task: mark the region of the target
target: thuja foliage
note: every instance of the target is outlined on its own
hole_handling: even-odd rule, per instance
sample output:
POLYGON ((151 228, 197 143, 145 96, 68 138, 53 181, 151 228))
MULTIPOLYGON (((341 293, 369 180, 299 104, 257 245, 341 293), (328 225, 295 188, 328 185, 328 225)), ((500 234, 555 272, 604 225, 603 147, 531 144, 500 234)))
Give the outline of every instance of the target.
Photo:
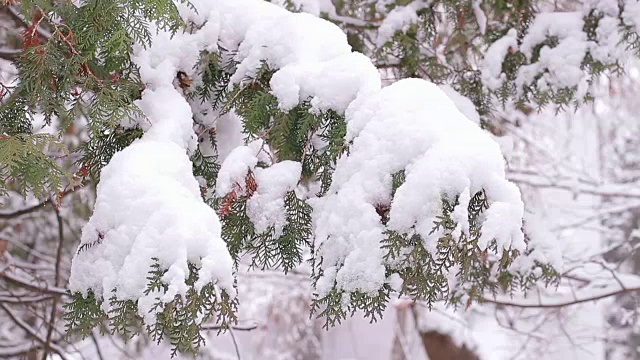
MULTIPOLYGON (((136 301, 118 298, 115 292, 106 300, 99 298, 90 290, 87 294, 73 293, 70 301, 65 304, 66 311, 65 316, 68 333, 85 337, 90 335, 95 327, 99 327, 102 332, 106 329, 100 325, 107 323, 111 334, 119 335, 126 341, 144 330, 157 342, 168 341, 172 346, 172 357, 179 352, 196 354, 205 341, 201 333, 202 325, 211 321, 217 323, 222 330, 236 321, 235 308, 237 304, 226 292, 219 289, 211 282, 197 291, 194 286, 198 278, 198 268, 190 262, 189 266, 190 270, 186 284, 190 287, 185 297, 177 295, 170 302, 164 302, 158 299, 152 307, 154 322, 146 322, 139 313, 136 301), (104 311, 103 300, 108 302, 108 312, 104 311)), ((144 295, 163 294, 168 287, 161 278, 167 272, 161 266, 158 260, 154 258, 144 295)))
MULTIPOLYGON (((559 87, 549 86, 538 80, 550 71, 542 67, 531 82, 520 84, 515 82, 516 76, 523 66, 536 63, 543 47, 553 48, 558 46, 557 38, 549 36, 536 46, 533 56, 529 59, 517 49, 512 49, 503 60, 501 69, 507 79, 499 89, 489 89, 482 83, 482 60, 488 47, 507 34, 510 29, 516 30, 518 45, 522 43, 537 15, 550 9, 540 1, 470 0, 443 0, 425 1, 395 0, 380 2, 361 0, 332 0, 336 14, 322 13, 323 17, 339 25, 347 34, 349 42, 355 49, 372 57, 380 69, 394 77, 420 77, 439 84, 448 84, 473 102, 484 123, 488 125, 495 124, 496 99, 498 105, 510 103, 520 110, 526 112, 548 106, 561 110, 591 100, 590 91, 580 92, 577 85, 559 87), (380 26, 389 15, 408 5, 415 9, 416 19, 403 27, 387 38, 378 39, 380 26)), ((598 37, 598 27, 604 15, 599 9, 576 3, 567 2, 560 5, 566 7, 563 11, 583 12, 583 30, 586 40, 596 44, 610 40, 598 37)), ((640 47, 640 38, 637 28, 623 14, 625 5, 619 1, 619 11, 615 18, 620 34, 620 46, 638 55, 640 47)), ((580 65, 591 81, 604 72, 621 72, 621 67, 616 59, 596 60, 591 51, 587 51, 580 65)), ((292 11, 311 11, 301 1, 286 1, 285 5, 292 11)))
MULTIPOLYGON (((469 232, 456 234, 457 223, 451 217, 455 207, 459 205, 457 196, 452 199, 442 197, 442 211, 431 232, 440 234, 435 244, 428 249, 423 238, 415 233, 399 233, 393 230, 386 231, 382 247, 385 251, 386 273, 387 277, 397 274, 403 283, 397 294, 425 301, 430 308, 436 302, 443 301, 454 306, 462 305, 467 307, 474 302, 482 302, 486 295, 501 292, 514 293, 518 291, 528 291, 536 282, 543 281, 547 286, 558 283, 559 274, 547 264, 536 262, 533 270, 525 274, 511 272, 508 268, 514 259, 520 255, 517 250, 504 250, 499 258, 494 255, 500 252, 495 241, 491 242, 486 249, 481 249, 478 245, 481 229, 482 214, 488 207, 486 194, 481 190, 471 198, 468 207, 469 232)), ((328 295, 314 299, 312 306, 315 311, 325 318, 325 328, 343 321, 348 315, 360 310, 373 321, 381 315, 392 293, 391 287, 386 285, 375 294, 366 294, 359 292, 348 294, 334 287, 328 295), (348 306, 344 306, 344 295, 349 297, 348 306)), ((400 172, 394 175, 393 183, 394 191, 402 184, 404 175, 400 172)), ((317 281, 323 273, 321 268, 322 258, 315 265, 313 278, 317 281)), ((386 222, 388 209, 380 209, 381 221, 386 222)))
MULTIPOLYGON (((11 190, 43 197, 78 184, 72 173, 80 174, 83 179, 99 181, 100 171, 116 152, 126 147, 142 135, 142 130, 133 125, 143 116, 134 103, 144 89, 137 66, 131 60, 135 42, 147 47, 151 44, 152 34, 149 24, 153 22, 156 28, 173 32, 184 31, 185 26, 172 0, 87 0, 80 7, 70 1, 22 0, 14 8, 24 20, 22 50, 13 63, 18 72, 16 82, 0 84, 0 193, 11 190), (75 154, 69 154, 59 139, 79 119, 87 136, 75 154), (32 125, 37 116, 42 118, 45 125, 54 125, 58 134, 41 134, 32 125), (75 169, 69 169, 61 159, 68 156, 76 160, 75 169)), ((159 294, 168 288, 161 278, 166 271, 156 260, 149 270, 147 296, 158 294, 154 309, 154 322, 145 322, 134 300, 118 298, 116 292, 99 296, 90 291, 86 294, 74 293, 67 304, 65 317, 69 335, 89 336, 94 327, 119 335, 126 340, 143 331, 159 342, 165 340, 173 345, 174 352, 195 352, 204 342, 200 326, 205 322, 215 322, 223 329, 235 321, 235 301, 225 292, 210 282, 197 291, 194 286, 199 265, 191 264, 187 284, 191 287, 185 296, 177 296, 169 302, 161 302, 159 294)), ((205 176, 216 168, 208 158, 196 152, 194 156, 194 171, 201 167, 205 176)), ((91 251, 91 245, 82 247, 78 251, 91 251)))
MULTIPOLYGON (((442 213, 432 230, 442 233, 434 252, 426 249, 423 241, 417 234, 399 234, 388 229, 386 241, 381 245, 386 250, 387 276, 398 275, 404 282, 399 294, 426 301, 429 305, 442 300, 458 305, 464 299, 466 306, 473 301, 481 301, 488 292, 526 290, 539 280, 554 283, 559 275, 546 264, 536 264, 542 271, 532 271, 526 275, 509 273, 508 267, 519 254, 514 250, 505 250, 497 260, 488 255, 500 252, 494 240, 487 249, 480 249, 478 242, 481 232, 482 212, 488 208, 488 200, 483 192, 478 192, 468 206, 470 232, 454 235, 457 224, 451 218, 452 211, 458 204, 458 197, 442 200, 442 213), (458 269, 455 273, 456 281, 469 286, 449 289, 451 269, 458 269)), ((273 151, 272 161, 289 160, 301 161, 303 168, 302 181, 318 181, 321 185, 317 196, 322 196, 329 188, 335 163, 339 156, 347 152, 349 144, 345 142, 346 124, 342 116, 334 112, 313 112, 306 101, 286 112, 280 111, 276 98, 269 92, 269 81, 273 72, 265 62, 254 78, 248 78, 227 93, 213 95, 213 103, 218 103, 222 112, 234 109, 243 119, 244 132, 249 139, 263 139, 273 151), (314 134, 325 140, 323 148, 317 149, 310 140, 314 134)), ((309 245, 313 253, 311 226, 311 208, 292 191, 287 194, 285 203, 287 222, 280 237, 274 237, 273 228, 258 234, 247 212, 247 204, 256 190, 255 178, 250 170, 243 184, 238 184, 228 195, 213 200, 223 223, 223 237, 236 261, 244 254, 250 257, 252 266, 260 268, 280 268, 287 272, 302 262, 301 248, 309 245)), ((373 321, 380 317, 394 291, 388 283, 375 294, 356 292, 346 293, 335 287, 325 296, 313 298, 312 312, 325 319, 325 327, 333 326, 359 310, 373 321)), ((312 253, 311 259, 314 283, 322 276, 322 258, 312 253)), ((404 183, 404 172, 393 174, 393 192, 404 183)), ((380 208, 379 212, 383 225, 388 221, 388 208, 380 208)), ((223 85, 228 79, 228 74, 219 73, 217 79, 223 85)), ((210 88, 220 88, 212 76, 210 88)))
POLYGON ((51 159, 51 147, 59 150, 61 146, 55 138, 32 134, 32 122, 36 113, 44 117, 45 124, 51 124, 52 119, 58 119, 60 135, 80 116, 89 120, 90 141, 86 148, 90 159, 87 163, 94 176, 99 169, 96 163, 104 165, 104 154, 102 160, 96 160, 90 150, 106 150, 114 153, 122 144, 121 139, 109 141, 110 151, 105 148, 104 133, 115 129, 120 122, 140 112, 133 104, 143 88, 137 68, 130 60, 134 42, 150 45, 151 35, 148 25, 150 21, 156 22, 160 28, 176 31, 183 25, 173 2, 162 0, 111 1, 93 0, 85 1, 83 6, 78 7, 69 1, 55 2, 36 0, 25 0, 15 7, 24 19, 22 52, 13 63, 18 71, 18 80, 13 84, 0 84, 0 132, 3 137, 2 148, 11 154, 22 154, 19 163, 5 156, 1 157, 0 189, 6 189, 10 182, 20 182, 19 190, 32 191, 37 195, 43 195, 45 191, 58 191, 66 174, 51 159))
MULTIPOLYGON (((149 22, 155 22, 162 30, 189 31, 170 0, 89 0, 80 8, 69 2, 23 1, 20 8, 26 20, 23 51, 16 61, 19 81, 5 94, 0 112, 0 178, 0 192, 11 185, 26 193, 40 194, 66 186, 65 171, 56 160, 57 152, 62 152, 55 135, 34 135, 31 126, 34 114, 41 114, 47 124, 57 118, 60 134, 78 118, 87 120, 87 139, 79 148, 77 166, 84 177, 98 182, 100 171, 116 152, 127 146, 144 133, 134 125, 143 116, 134 103, 144 89, 137 66, 131 61, 132 43, 150 44, 149 22)), ((201 52, 193 80, 183 73, 174 74, 188 101, 205 107, 193 116, 201 143, 191 155, 194 175, 199 178, 204 200, 216 210, 222 222, 222 236, 237 265, 242 257, 259 269, 270 268, 290 272, 303 262, 308 249, 315 282, 322 276, 322 258, 317 257, 312 230, 312 208, 308 202, 309 195, 291 190, 284 195, 285 224, 281 232, 272 227, 258 232, 247 211, 247 204, 260 188, 254 176, 256 169, 248 169, 245 180, 220 197, 214 190, 221 165, 217 149, 220 134, 207 118, 233 112, 240 117, 246 141, 262 140, 269 158, 256 166, 265 168, 284 160, 298 161, 302 166, 301 186, 313 190, 312 196, 323 196, 329 191, 336 161, 349 151, 344 114, 332 110, 316 111, 307 100, 288 110, 281 110, 269 84, 275 70, 265 61, 255 75, 235 84, 229 84, 236 67, 233 51, 221 47, 215 52, 201 52)), ((499 249, 494 241, 486 250, 478 246, 483 215, 490 199, 480 190, 468 205, 470 232, 458 233, 451 212, 459 204, 457 196, 442 196, 442 214, 432 229, 440 236, 430 247, 416 233, 398 233, 388 229, 383 245, 387 277, 402 279, 402 288, 393 290, 389 283, 374 293, 346 293, 335 287, 326 295, 314 298, 313 313, 325 318, 327 328, 361 309, 373 321, 381 316, 391 296, 404 295, 431 303, 442 300, 464 305, 481 300, 486 293, 527 289, 539 280, 553 282, 557 274, 545 264, 535 264, 541 269, 524 275, 511 273, 507 270, 518 252, 499 249)), ((383 9, 365 1, 335 1, 338 12, 344 16, 362 17, 363 23, 344 25, 353 46, 375 58, 381 68, 392 68, 399 77, 418 76, 440 83, 449 83, 473 101, 480 115, 490 117, 491 94, 484 89, 475 57, 480 55, 487 44, 500 38, 511 28, 516 28, 521 39, 535 14, 531 1, 482 1, 492 24, 483 35, 475 18, 472 1, 433 1, 418 11, 418 21, 379 46, 370 47, 378 18, 408 1, 387 2, 383 9), (446 34, 438 33, 436 25, 450 20, 452 31, 446 34), (444 49, 440 54, 424 51, 425 43, 444 49)), ((126 338, 144 332, 158 341, 168 340, 176 352, 195 352, 203 343, 201 328, 205 321, 217 322, 223 328, 235 322, 234 301, 212 283, 196 291, 197 264, 190 264, 187 294, 162 303, 159 299, 168 286, 161 280, 166 270, 156 259, 149 271, 146 296, 158 295, 151 323, 146 322, 133 299, 119 299, 116 294, 73 293, 65 315, 70 333, 87 336, 95 326, 126 338)), ((523 64, 522 56, 516 53, 505 58, 506 87, 500 96, 513 99, 515 89, 509 88, 515 69, 523 64)), ((549 95, 547 102, 562 103, 573 94, 571 89, 549 95)), ((522 101, 544 102, 535 88, 522 101)), ((389 208, 379 207, 380 223, 387 225, 389 208)), ((393 174, 393 191, 403 184, 404 174, 393 174)), ((590 66, 595 74, 603 68, 595 63, 590 66)), ((79 251, 91 251, 89 245, 79 251)))
POLYGON ((9 189, 18 191, 22 193, 31 193, 41 196, 47 193, 47 190, 60 188, 64 178, 67 174, 58 164, 52 156, 65 156, 65 149, 54 136, 43 134, 32 135, 28 134, 17 134, 12 136, 4 135, 0 137, 0 179, 0 196, 9 189))

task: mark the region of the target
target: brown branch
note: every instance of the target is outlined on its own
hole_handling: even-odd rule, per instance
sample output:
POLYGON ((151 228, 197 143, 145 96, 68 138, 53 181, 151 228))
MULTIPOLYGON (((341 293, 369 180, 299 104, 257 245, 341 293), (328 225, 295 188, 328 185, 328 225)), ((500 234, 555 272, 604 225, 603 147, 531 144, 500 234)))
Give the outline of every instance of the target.
POLYGON ((13 303, 17 304, 36 303, 50 300, 53 297, 50 295, 28 296, 23 296, 12 294, 9 296, 0 294, 0 303, 13 303))
POLYGON ((16 325, 23 329, 29 335, 42 344, 46 346, 50 346, 52 351, 54 351, 61 359, 66 360, 65 352, 58 346, 54 344, 47 345, 42 337, 38 335, 36 331, 30 326, 17 316, 4 304, 0 304, 0 308, 2 308, 16 325))
POLYGON ((587 302, 595 301, 628 293, 638 292, 640 291, 640 287, 634 287, 630 288, 625 288, 612 291, 586 298, 572 300, 555 303, 543 303, 541 300, 537 303, 519 303, 516 301, 504 301, 487 298, 483 298, 482 302, 490 303, 498 305, 522 308, 560 308, 579 304, 587 302))
POLYGON ((12 212, 4 213, 0 213, 0 220, 4 220, 11 219, 18 217, 40 210, 49 204, 54 204, 55 206, 57 202, 56 198, 62 198, 67 195, 75 191, 78 187, 72 188, 66 188, 63 192, 58 193, 56 197, 51 196, 46 200, 38 204, 19 210, 12 212))
POLYGON ((30 283, 26 280, 21 279, 10 274, 5 272, 0 272, 0 276, 8 281, 25 288, 31 289, 32 291, 54 295, 68 296, 69 295, 65 289, 57 287, 48 287, 50 286, 43 287, 30 283))
MULTIPOLYGON (((235 331, 251 331, 257 328, 258 327, 257 323, 249 326, 234 326, 228 327, 231 329, 235 331)), ((200 330, 223 330, 227 328, 217 325, 203 325, 200 330)))
MULTIPOLYGON (((8 14, 13 18, 24 26, 29 28, 30 24, 28 20, 24 18, 24 17, 16 8, 12 6, 8 6, 7 9, 8 14)), ((38 33, 44 40, 48 40, 52 35, 51 33, 41 27, 42 26, 38 26, 35 28, 38 33)))
MULTIPOLYGON (((63 220, 57 207, 55 207, 55 212, 58 224, 58 238, 59 238, 57 247, 56 256, 55 269, 54 284, 55 288, 59 286, 60 278, 60 266, 62 258, 62 250, 64 239, 64 229, 63 220)), ((48 331, 43 354, 42 360, 46 360, 47 358, 55 324, 57 308, 59 300, 59 297, 54 297, 52 305, 48 331)))
POLYGON ((41 209, 51 202, 51 198, 47 200, 42 202, 38 204, 24 209, 9 213, 0 213, 0 219, 10 219, 22 216, 41 209))
POLYGON ((13 49, 4 48, 0 49, 0 59, 3 59, 11 62, 15 61, 15 60, 21 52, 21 50, 13 49))

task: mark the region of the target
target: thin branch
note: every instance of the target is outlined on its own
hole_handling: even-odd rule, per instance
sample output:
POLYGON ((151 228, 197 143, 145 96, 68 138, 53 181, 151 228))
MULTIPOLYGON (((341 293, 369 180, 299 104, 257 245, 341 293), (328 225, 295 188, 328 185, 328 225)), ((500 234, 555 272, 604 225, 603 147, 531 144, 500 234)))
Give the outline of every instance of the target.
POLYGON ((238 344, 234 334, 233 330, 229 329, 229 332, 231 336, 235 350, 237 357, 238 360, 241 360, 241 357, 238 344))
POLYGON ((59 206, 59 202, 68 195, 82 188, 84 184, 79 184, 81 185, 73 186, 67 185, 61 192, 57 192, 38 204, 28 207, 24 209, 8 213, 0 213, 0 219, 10 219, 31 213, 32 212, 40 210, 47 205, 51 204, 57 207, 59 206))
POLYGON ((519 174, 508 173, 506 177, 510 180, 520 184, 525 184, 533 187, 542 188, 560 189, 569 191, 576 194, 584 194, 601 196, 627 198, 640 198, 640 193, 636 184, 631 183, 627 184, 613 184, 589 185, 584 183, 567 180, 553 181, 549 181, 539 176, 531 176, 519 174))
POLYGON ((93 331, 92 331, 91 335, 90 335, 95 347, 97 355, 99 360, 104 360, 104 358, 102 354, 101 349, 98 342, 96 337, 93 331))
POLYGON ((46 345, 45 339, 38 335, 36 331, 32 327, 26 323, 15 314, 4 304, 0 304, 0 308, 2 308, 12 320, 15 324, 21 328, 36 340, 42 344, 51 348, 61 359, 66 360, 65 351, 57 345, 53 343, 46 345))
POLYGON ((625 288, 607 292, 585 298, 566 300, 562 299, 562 301, 553 302, 553 299, 549 299, 545 304, 542 299, 537 302, 529 302, 531 303, 506 300, 500 300, 488 298, 483 298, 482 302, 490 303, 498 305, 522 308, 560 308, 598 300, 623 294, 636 292, 640 292, 640 287, 632 287, 630 288, 625 288))
POLYGON ((5 272, 1 272, 0 276, 8 281, 20 286, 30 289, 37 292, 49 294, 54 295, 69 296, 66 290, 62 288, 57 287, 53 287, 47 286, 43 287, 30 283, 27 279, 23 279, 12 274, 5 272))
POLYGON ((0 219, 11 219, 37 211, 42 209, 47 205, 53 201, 51 199, 47 199, 47 200, 40 203, 23 209, 8 213, 0 213, 0 219))
POLYGON ((11 62, 15 61, 15 60, 21 52, 21 50, 16 49, 0 48, 0 59, 3 59, 11 62))
POLYGON ((20 296, 12 295, 10 296, 0 295, 0 303, 12 303, 19 304, 36 303, 51 300, 52 296, 51 295, 29 296, 20 296))
MULTIPOLYGON (((240 331, 250 331, 254 330, 258 328, 258 324, 251 324, 253 325, 245 326, 234 326, 228 327, 229 330, 230 329, 240 331)), ((225 327, 224 327, 217 325, 203 325, 200 330, 221 330, 228 329, 225 327)))
MULTIPOLYGON (((29 27, 31 24, 27 20, 16 8, 12 6, 7 7, 9 15, 21 23, 26 27, 29 27)), ((39 35, 46 40, 52 37, 51 33, 40 26, 37 26, 36 29, 39 35)))
MULTIPOLYGON (((64 229, 63 220, 57 207, 55 207, 55 211, 56 217, 58 224, 58 242, 56 254, 54 284, 55 288, 59 286, 60 278, 60 266, 62 258, 62 251, 64 239, 64 229)), ((59 297, 54 297, 52 304, 51 313, 49 321, 49 326, 43 354, 42 360, 46 360, 49 351, 49 347, 53 333, 55 325, 56 315, 59 297)))

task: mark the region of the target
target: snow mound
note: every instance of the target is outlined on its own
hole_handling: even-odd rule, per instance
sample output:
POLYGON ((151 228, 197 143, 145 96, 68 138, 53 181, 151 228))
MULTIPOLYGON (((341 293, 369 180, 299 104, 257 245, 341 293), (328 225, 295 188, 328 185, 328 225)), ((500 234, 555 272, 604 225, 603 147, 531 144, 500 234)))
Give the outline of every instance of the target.
POLYGON ((377 207, 390 206, 388 228, 401 233, 416 233, 421 236, 427 249, 433 249, 441 233, 432 232, 436 218, 442 211, 442 196, 451 199, 458 195, 460 203, 453 215, 459 221, 460 231, 469 232, 469 224, 464 221, 469 198, 477 192, 484 190, 491 204, 485 214, 479 246, 483 249, 495 239, 499 250, 510 249, 524 250, 526 246, 521 228, 524 209, 518 188, 505 179, 505 163, 498 144, 485 132, 461 113, 443 91, 428 81, 406 78, 370 96, 355 100, 347 111, 347 140, 352 141, 349 153, 338 160, 331 187, 327 196, 314 202, 316 244, 320 246, 319 254, 323 259, 324 278, 317 283, 320 296, 327 294, 336 280, 338 288, 349 292, 358 291, 373 294, 385 283, 385 269, 381 244, 386 235, 377 207), (392 200, 392 174, 405 170, 406 180, 397 190, 392 200))

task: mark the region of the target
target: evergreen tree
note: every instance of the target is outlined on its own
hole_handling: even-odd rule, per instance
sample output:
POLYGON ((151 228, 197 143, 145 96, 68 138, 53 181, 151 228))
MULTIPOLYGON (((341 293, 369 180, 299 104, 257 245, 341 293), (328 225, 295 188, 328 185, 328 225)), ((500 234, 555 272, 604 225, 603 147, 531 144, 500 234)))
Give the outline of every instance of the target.
MULTIPOLYGON (((603 71, 616 71, 626 48, 636 49, 638 36, 627 11, 632 1, 610 10, 599 2, 573 13, 559 13, 566 21, 560 25, 546 13, 538 17, 535 2, 473 1, 338 1, 318 14, 342 27, 347 37, 326 21, 304 14, 295 15, 259 0, 193 2, 90 0, 81 3, 26 0, 10 4, 25 26, 19 52, 8 55, 19 71, 15 82, 0 84, 0 193, 15 189, 25 195, 63 194, 77 187, 98 183, 96 208, 77 249, 65 317, 70 331, 87 337, 96 326, 128 338, 144 330, 157 341, 168 340, 176 352, 196 352, 204 340, 200 332, 204 323, 213 321, 224 329, 235 322, 235 289, 231 275, 241 259, 250 259, 252 268, 288 271, 309 265, 314 283, 313 311, 331 326, 359 310, 375 321, 393 295, 466 307, 492 293, 526 290, 537 282, 554 283, 558 275, 528 240, 519 191, 504 179, 504 163, 491 137, 461 115, 441 91, 422 82, 405 81, 380 90, 378 69, 399 78, 420 77, 439 84, 448 84, 473 103, 484 127, 495 132, 499 110, 512 107, 526 112, 533 107, 579 105, 590 98, 589 83, 603 71), (80 119, 86 122, 88 136, 77 149, 66 146, 60 139, 80 119), (57 128, 57 134, 41 134, 32 125, 40 117, 57 128), (138 218, 118 217, 129 205, 145 214, 138 218), (436 116, 446 117, 454 126, 440 125, 436 116), (572 54, 562 68, 554 59, 572 54), (375 66, 348 47, 374 58, 375 66), (63 161, 71 151, 78 160, 73 164, 63 161), (409 155, 401 145, 417 150, 409 155)), ((309 10, 293 1, 285 2, 291 11, 309 10)))

